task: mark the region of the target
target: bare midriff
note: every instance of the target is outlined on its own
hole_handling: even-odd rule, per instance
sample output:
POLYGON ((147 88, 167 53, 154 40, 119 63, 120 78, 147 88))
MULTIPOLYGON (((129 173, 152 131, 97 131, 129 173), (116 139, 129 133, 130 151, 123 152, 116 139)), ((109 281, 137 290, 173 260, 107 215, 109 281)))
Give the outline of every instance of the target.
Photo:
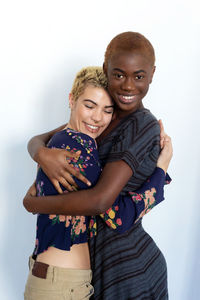
POLYGON ((77 269, 81 269, 85 270, 90 269, 90 259, 88 243, 84 243, 80 244, 76 244, 71 247, 70 251, 61 250, 57 248, 51 247, 48 248, 48 250, 42 253, 37 256, 37 261, 39 261, 50 265, 59 267, 64 268, 77 269))

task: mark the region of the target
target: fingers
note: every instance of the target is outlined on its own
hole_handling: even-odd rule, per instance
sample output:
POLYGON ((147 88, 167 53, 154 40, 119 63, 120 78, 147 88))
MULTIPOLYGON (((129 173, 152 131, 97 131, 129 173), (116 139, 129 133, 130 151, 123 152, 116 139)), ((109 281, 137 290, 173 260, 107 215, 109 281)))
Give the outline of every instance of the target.
POLYGON ((74 191, 74 189, 71 183, 68 183, 70 182, 65 179, 66 178, 61 177, 63 178, 59 178, 59 183, 61 183, 64 188, 68 191, 72 191, 70 192, 74 191))
POLYGON ((167 134, 164 139, 163 146, 163 148, 160 154, 157 162, 157 166, 161 168, 166 172, 168 168, 170 162, 173 154, 173 149, 171 139, 167 134))
POLYGON ((158 120, 160 127, 160 132, 163 133, 164 131, 164 127, 161 119, 159 119, 159 122, 158 120))
POLYGON ((81 172, 74 169, 74 168, 69 165, 69 166, 71 169, 70 168, 70 173, 78 179, 86 184, 86 185, 91 186, 91 184, 89 180, 80 173, 81 172))
POLYGON ((160 144, 161 150, 163 148, 164 144, 164 139, 166 135, 165 130, 164 132, 164 127, 161 119, 157 122, 159 122, 160 128, 160 144))
POLYGON ((76 152, 72 153, 74 152, 66 151, 65 149, 65 156, 68 158, 73 158, 77 160, 78 160, 79 156, 80 156, 81 152, 80 150, 76 152))
POLYGON ((63 192, 58 181, 54 179, 50 181, 52 182, 52 183, 59 194, 62 194, 63 192))
POLYGON ((170 136, 166 135, 164 139, 164 148, 167 148, 168 153, 169 157, 171 156, 172 158, 173 152, 173 148, 171 138, 170 136))

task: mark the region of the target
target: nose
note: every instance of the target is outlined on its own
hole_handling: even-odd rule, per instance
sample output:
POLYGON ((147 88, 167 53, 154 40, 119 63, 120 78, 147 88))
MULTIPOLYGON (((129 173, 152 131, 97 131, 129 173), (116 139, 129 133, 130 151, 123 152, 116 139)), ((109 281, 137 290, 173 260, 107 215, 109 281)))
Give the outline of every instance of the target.
POLYGON ((93 113, 91 117, 94 122, 97 123, 101 121, 102 119, 102 111, 98 109, 96 109, 93 113))
POLYGON ((121 88, 125 91, 130 92, 136 89, 135 83, 133 79, 130 77, 126 77, 128 78, 125 78, 121 86, 121 88))

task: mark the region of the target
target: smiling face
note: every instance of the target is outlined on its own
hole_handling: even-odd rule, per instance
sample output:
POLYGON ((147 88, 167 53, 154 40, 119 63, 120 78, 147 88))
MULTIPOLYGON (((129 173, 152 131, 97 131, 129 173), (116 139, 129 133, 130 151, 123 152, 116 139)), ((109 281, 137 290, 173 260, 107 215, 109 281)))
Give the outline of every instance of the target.
POLYGON ((155 69, 145 56, 134 51, 123 51, 114 54, 108 61, 107 68, 103 67, 108 80, 108 90, 113 99, 117 105, 116 109, 120 114, 124 116, 139 109, 143 107, 142 100, 146 95, 154 73, 155 69))
POLYGON ((83 93, 82 93, 75 102, 71 94, 69 99, 70 103, 71 113, 70 120, 68 124, 70 128, 88 135, 95 139, 102 133, 109 124, 111 120, 113 112, 113 103, 109 95, 105 89, 95 87, 90 85, 85 88, 83 93))

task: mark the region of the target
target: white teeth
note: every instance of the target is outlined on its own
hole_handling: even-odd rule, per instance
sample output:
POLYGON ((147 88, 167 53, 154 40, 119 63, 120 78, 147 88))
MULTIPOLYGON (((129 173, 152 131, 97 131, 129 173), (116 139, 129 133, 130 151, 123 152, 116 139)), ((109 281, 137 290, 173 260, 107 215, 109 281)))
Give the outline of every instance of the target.
POLYGON ((98 127, 96 126, 94 126, 87 124, 87 126, 94 130, 98 129, 98 127))
POLYGON ((133 98, 135 96, 123 96, 124 99, 129 100, 133 98))

